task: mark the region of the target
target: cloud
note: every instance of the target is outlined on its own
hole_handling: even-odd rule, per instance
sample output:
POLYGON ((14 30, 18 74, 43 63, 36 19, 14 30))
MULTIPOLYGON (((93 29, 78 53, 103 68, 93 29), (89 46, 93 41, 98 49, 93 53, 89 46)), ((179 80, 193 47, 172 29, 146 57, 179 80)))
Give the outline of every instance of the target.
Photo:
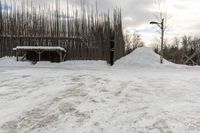
MULTIPOLYGON (((152 39, 150 39, 151 34, 155 31, 156 32, 152 26, 153 25, 149 25, 149 22, 155 19, 153 15, 153 12, 155 12, 155 0, 68 0, 70 5, 76 8, 80 8, 81 4, 81 1, 85 1, 86 8, 87 7, 91 7, 95 8, 97 1, 97 6, 99 11, 107 12, 109 8, 110 9, 110 13, 115 7, 121 8, 122 12, 123 20, 123 29, 132 27, 131 28, 135 29, 141 33, 144 40, 144 41, 147 40, 146 43, 151 43, 147 41, 149 40, 153 40, 154 35, 152 35, 152 39)), ((172 29, 170 33, 174 35, 179 34, 186 34, 189 32, 199 33, 200 31, 199 29, 200 25, 199 26, 200 18, 198 16, 200 12, 200 7, 199 9, 200 1, 198 0, 166 0, 166 4, 167 12, 169 17, 168 20, 168 25, 173 28, 170 29, 172 29)), ((32 2, 35 6, 41 5, 42 6, 55 6, 55 1, 57 0, 28 0, 29 4, 32 2)), ((66 6, 67 0, 61 0, 61 8, 66 9, 66 6)), ((22 1, 28 1, 26 0, 15 0, 19 4, 19 6, 22 1)), ((63 18, 68 18, 67 16, 63 16, 63 18)), ((6 8, 4 6, 4 9, 9 9, 8 7, 6 8)))

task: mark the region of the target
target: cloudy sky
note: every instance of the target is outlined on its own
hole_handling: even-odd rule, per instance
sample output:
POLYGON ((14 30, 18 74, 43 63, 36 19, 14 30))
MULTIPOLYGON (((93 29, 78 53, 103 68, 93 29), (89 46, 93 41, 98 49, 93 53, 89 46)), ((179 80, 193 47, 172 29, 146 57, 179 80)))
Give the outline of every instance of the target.
MULTIPOLYGON (((158 5, 156 4, 156 0, 97 0, 99 10, 106 11, 109 9, 111 10, 117 7, 121 8, 122 9, 123 21, 123 27, 124 29, 128 29, 130 31, 136 31, 141 34, 142 38, 145 42, 147 44, 151 44, 153 39, 156 37, 159 37, 159 33, 157 31, 156 26, 150 25, 149 22, 153 20, 156 20, 154 15, 157 14, 154 12, 158 11, 158 5)), ((165 0, 164 8, 168 15, 167 16, 167 20, 168 30, 166 34, 166 37, 170 38, 171 37, 185 35, 192 35, 196 36, 200 34, 200 15, 199 17, 200 11, 200 1, 198 0, 165 0)), ((55 4, 55 0, 32 0, 32 2, 36 5, 40 4, 41 5, 55 4)), ((69 0, 69 3, 74 6, 80 6, 80 1, 82 0, 69 0)), ((96 0, 85 0, 86 4, 90 6, 95 6, 96 0)), ((65 8, 66 1, 68 0, 61 0, 61 6, 65 8)), ((15 0, 18 2, 21 0, 15 0)))

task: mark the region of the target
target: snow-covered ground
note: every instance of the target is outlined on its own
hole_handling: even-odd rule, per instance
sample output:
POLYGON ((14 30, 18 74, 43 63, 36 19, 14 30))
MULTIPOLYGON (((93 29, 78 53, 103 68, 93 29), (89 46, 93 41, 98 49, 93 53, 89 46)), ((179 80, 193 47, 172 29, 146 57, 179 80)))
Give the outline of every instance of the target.
POLYGON ((159 65, 159 56, 154 53, 150 48, 140 48, 129 55, 117 61, 115 65, 111 67, 102 61, 70 61, 58 64, 51 64, 47 62, 43 62, 33 65, 28 62, 16 62, 14 58, 0 58, 0 133, 64 133, 200 133, 200 68, 173 64, 166 61, 164 65, 159 65))

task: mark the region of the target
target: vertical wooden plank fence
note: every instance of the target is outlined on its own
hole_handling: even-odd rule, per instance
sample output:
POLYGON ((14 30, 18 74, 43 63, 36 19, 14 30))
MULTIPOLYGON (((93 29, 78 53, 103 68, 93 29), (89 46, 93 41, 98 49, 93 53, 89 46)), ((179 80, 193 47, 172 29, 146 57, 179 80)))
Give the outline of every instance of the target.
POLYGON ((66 60, 105 60, 110 62, 110 57, 111 41, 114 41, 114 60, 121 58, 125 53, 125 45, 123 37, 121 11, 120 9, 116 9, 113 13, 113 17, 110 17, 110 13, 99 13, 97 8, 95 14, 92 9, 89 13, 86 9, 86 5, 82 4, 81 10, 73 9, 69 13, 69 5, 66 6, 66 10, 61 10, 59 4, 59 0, 56 4, 56 10, 53 6, 48 6, 48 8, 42 7, 34 7, 31 3, 31 9, 24 2, 19 6, 15 4, 15 0, 9 0, 9 3, 5 0, 0 0, 0 57, 7 56, 14 56, 12 49, 17 46, 60 46, 66 49, 67 53, 66 60), (6 7, 13 7, 11 8, 5 8, 6 7))

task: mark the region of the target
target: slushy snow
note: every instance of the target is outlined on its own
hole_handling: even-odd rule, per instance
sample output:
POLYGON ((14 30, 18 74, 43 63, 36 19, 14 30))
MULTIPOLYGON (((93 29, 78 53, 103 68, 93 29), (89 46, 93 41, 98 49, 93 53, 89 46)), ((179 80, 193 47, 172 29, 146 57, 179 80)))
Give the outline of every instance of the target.
POLYGON ((177 67, 173 67, 178 65, 164 61, 167 64, 159 65, 159 55, 155 54, 151 48, 140 48, 123 58, 119 59, 113 67, 109 66, 105 61, 70 61, 59 63, 40 62, 33 66, 30 62, 16 62, 15 58, 5 57, 0 59, 0 133, 200 133, 200 77, 200 68, 187 66, 177 67))

